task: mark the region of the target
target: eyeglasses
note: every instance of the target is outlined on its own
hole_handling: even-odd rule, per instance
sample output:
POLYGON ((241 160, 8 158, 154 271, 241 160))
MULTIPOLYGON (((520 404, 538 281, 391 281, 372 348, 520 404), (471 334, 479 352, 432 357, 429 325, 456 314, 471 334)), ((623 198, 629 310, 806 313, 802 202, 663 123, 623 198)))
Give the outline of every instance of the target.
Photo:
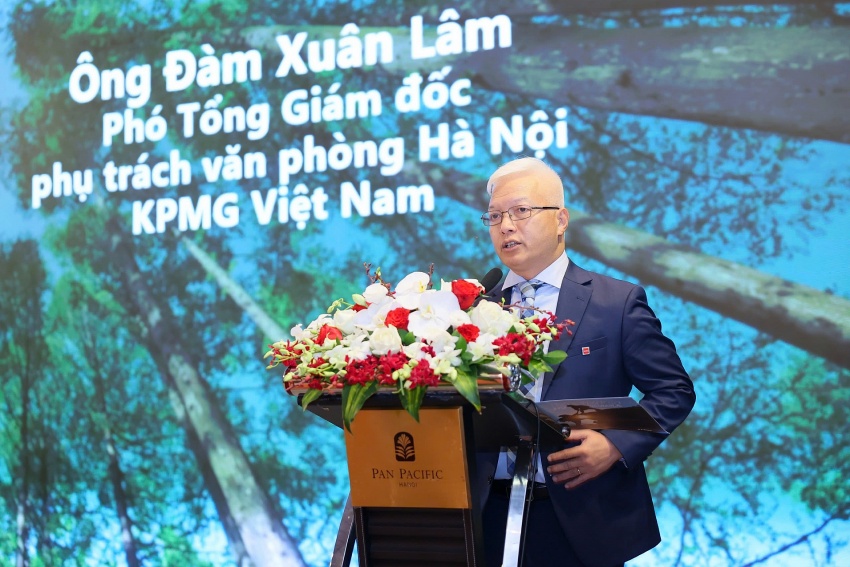
POLYGON ((506 212, 512 221, 522 220, 531 217, 533 210, 559 210, 561 207, 549 206, 539 206, 517 205, 505 211, 489 211, 484 213, 481 217, 482 222, 486 226, 498 225, 502 223, 504 216, 506 212))

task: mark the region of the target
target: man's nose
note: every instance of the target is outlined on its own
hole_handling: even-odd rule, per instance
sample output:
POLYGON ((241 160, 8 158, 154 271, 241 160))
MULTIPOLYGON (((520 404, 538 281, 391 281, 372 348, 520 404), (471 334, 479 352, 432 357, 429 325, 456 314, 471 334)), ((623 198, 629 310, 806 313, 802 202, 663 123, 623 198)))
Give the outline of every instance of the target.
POLYGON ((501 232, 505 233, 507 232, 511 232, 515 231, 515 223, 506 212, 502 217, 502 221, 500 226, 501 232))

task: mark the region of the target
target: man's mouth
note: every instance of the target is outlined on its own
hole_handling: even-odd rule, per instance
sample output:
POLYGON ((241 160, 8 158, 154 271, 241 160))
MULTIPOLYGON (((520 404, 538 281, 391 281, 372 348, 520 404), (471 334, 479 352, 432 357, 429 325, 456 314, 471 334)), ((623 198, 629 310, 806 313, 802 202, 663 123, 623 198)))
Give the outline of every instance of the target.
POLYGON ((506 249, 511 249, 515 247, 519 246, 519 243, 515 241, 508 241, 503 244, 503 248, 506 249))

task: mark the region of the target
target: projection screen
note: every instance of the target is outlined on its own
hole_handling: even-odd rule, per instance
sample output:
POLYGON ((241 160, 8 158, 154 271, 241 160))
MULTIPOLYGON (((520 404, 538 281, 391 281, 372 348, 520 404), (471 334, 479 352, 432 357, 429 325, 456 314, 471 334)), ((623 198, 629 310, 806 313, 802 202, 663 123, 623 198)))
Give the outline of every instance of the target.
POLYGON ((499 264, 480 216, 487 207, 486 180, 495 168, 518 156, 540 157, 562 177, 571 220, 566 239, 569 258, 582 267, 641 284, 693 379, 699 400, 689 419, 645 462, 664 541, 629 565, 849 565, 850 238, 850 4, 834 2, 749 2, 642 0, 429 3, 401 1, 5 2, 1 8, 0 119, 0 330, 0 563, 40 565, 235 565, 254 560, 245 524, 267 522, 295 565, 327 565, 349 486, 342 432, 301 409, 263 358, 268 345, 368 284, 364 262, 392 281, 434 265, 434 279, 479 278, 499 264))

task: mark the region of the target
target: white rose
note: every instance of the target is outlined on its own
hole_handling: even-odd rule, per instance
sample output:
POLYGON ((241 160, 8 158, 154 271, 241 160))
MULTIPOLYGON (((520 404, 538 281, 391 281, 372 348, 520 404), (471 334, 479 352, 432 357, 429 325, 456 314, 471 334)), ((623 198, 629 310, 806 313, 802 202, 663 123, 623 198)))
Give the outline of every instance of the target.
POLYGON ((467 324, 471 324, 471 319, 468 313, 459 309, 460 310, 450 313, 450 323, 452 327, 456 328, 462 325, 467 324))
POLYGON ((372 353, 378 355, 384 355, 393 352, 401 351, 402 347, 401 339, 397 330, 393 327, 379 327, 373 331, 369 339, 369 347, 372 353))
POLYGON ((355 331, 354 320, 357 313, 351 309, 347 309, 343 310, 338 310, 334 312, 333 319, 334 325, 338 328, 345 334, 350 334, 355 331))
POLYGON ((519 321, 518 317, 494 302, 488 301, 480 301, 472 310, 470 314, 472 324, 476 325, 482 333, 491 334, 496 336, 500 336, 506 334, 512 326, 519 321))

